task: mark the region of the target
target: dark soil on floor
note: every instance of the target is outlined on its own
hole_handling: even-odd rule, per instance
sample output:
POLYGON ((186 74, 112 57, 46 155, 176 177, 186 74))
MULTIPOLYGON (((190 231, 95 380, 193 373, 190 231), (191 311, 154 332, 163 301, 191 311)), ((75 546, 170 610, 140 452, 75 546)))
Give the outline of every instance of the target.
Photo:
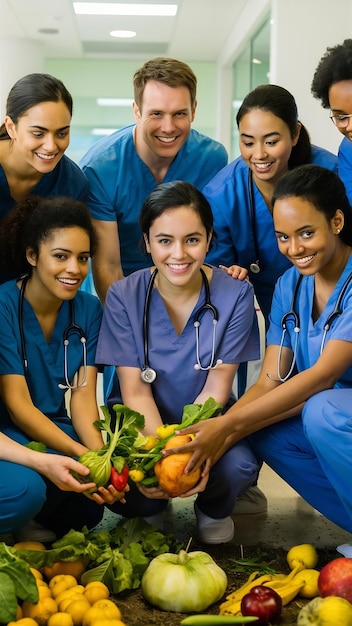
MULTIPOLYGON (((204 613, 211 614, 218 614, 220 605, 226 596, 242 585, 247 579, 251 572, 266 566, 278 572, 286 574, 290 572, 286 559, 287 551, 279 548, 268 547, 264 545, 259 545, 246 548, 243 557, 247 559, 254 557, 260 560, 262 564, 254 568, 247 565, 239 565, 233 562, 242 558, 240 547, 236 546, 229 555, 229 546, 225 544, 218 546, 208 546, 194 542, 190 550, 202 550, 210 554, 217 564, 224 569, 228 578, 228 586, 224 598, 216 604, 208 608, 204 613)), ((130 592, 124 592, 114 597, 121 611, 123 619, 127 626, 179 626, 181 622, 187 615, 182 613, 168 612, 159 610, 151 606, 143 599, 140 589, 130 592)), ((295 626, 300 608, 308 601, 298 597, 283 609, 280 626, 295 626)), ((337 557, 336 550, 331 548, 324 550, 317 550, 320 558, 316 569, 319 569, 329 561, 337 557)))

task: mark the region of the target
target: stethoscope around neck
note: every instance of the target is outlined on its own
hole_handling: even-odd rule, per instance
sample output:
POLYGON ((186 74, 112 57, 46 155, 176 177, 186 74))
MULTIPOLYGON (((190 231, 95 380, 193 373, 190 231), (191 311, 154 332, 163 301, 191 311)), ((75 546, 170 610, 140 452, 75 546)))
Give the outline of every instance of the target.
MULTIPOLYGON (((71 322, 65 329, 63 333, 64 359, 64 374, 65 384, 61 383, 57 385, 61 389, 76 389, 82 387, 87 386, 86 377, 87 379, 87 357, 86 338, 82 328, 75 323, 74 306, 73 300, 70 300, 70 316, 71 322), (69 380, 68 367, 68 357, 69 337, 74 333, 79 335, 82 348, 83 380, 79 384, 75 385, 71 384, 69 380)), ((23 315, 24 297, 25 289, 29 276, 27 275, 23 277, 20 292, 18 311, 19 328, 20 332, 21 350, 25 376, 27 379, 28 373, 28 360, 26 352, 25 338, 24 335, 23 315)))
MULTIPOLYGON (((205 303, 196 310, 194 317, 194 323, 196 338, 196 363, 193 369, 198 370, 207 371, 215 368, 223 362, 219 358, 214 364, 215 358, 216 334, 216 328, 219 316, 217 308, 211 303, 209 283, 206 275, 203 269, 200 269, 205 290, 205 303), (212 314, 213 318, 212 347, 210 360, 207 366, 202 365, 200 358, 199 344, 200 324, 200 315, 208 310, 212 314)), ((151 275, 149 281, 146 294, 143 319, 144 364, 141 373, 141 380, 150 384, 155 381, 157 374, 155 370, 149 366, 149 346, 148 335, 150 312, 150 305, 153 286, 158 271, 156 268, 151 275)))
POLYGON ((252 236, 255 254, 255 261, 250 262, 249 268, 252 273, 256 274, 261 271, 257 232, 255 205, 253 186, 253 174, 251 169, 249 167, 248 176, 248 185, 249 207, 249 214, 252 233, 252 236))
MULTIPOLYGON (((285 314, 283 316, 281 320, 282 334, 279 349, 277 367, 278 376, 275 378, 269 374, 266 375, 271 379, 284 382, 290 377, 295 367, 297 354, 299 333, 300 333, 300 321, 298 313, 295 310, 295 305, 299 289, 303 278, 302 274, 299 275, 294 291, 290 310, 285 314), (294 325, 293 329, 295 334, 292 362, 288 372, 285 376, 281 376, 281 366, 280 366, 285 335, 287 331, 287 323, 290 317, 294 325)), ((345 281, 341 289, 332 312, 328 317, 324 325, 322 339, 320 349, 320 355, 322 354, 325 344, 328 331, 329 331, 334 320, 341 315, 343 311, 342 306, 342 302, 348 287, 352 279, 352 271, 345 281)))

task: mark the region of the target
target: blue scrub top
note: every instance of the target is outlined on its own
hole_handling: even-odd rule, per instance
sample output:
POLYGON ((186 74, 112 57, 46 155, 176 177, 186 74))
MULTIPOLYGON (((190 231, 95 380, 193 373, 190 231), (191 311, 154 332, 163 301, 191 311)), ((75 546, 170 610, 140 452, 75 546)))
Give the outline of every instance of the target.
MULTIPOLYGON (((298 373, 313 366, 319 358, 325 325, 329 316, 333 311, 344 283, 352 271, 352 255, 351 255, 329 299, 323 312, 314 323, 312 317, 314 290, 314 276, 303 276, 295 301, 295 311, 299 318, 300 325, 296 361, 298 373)), ((281 322, 282 318, 291 308, 294 291, 300 274, 296 267, 292 267, 279 279, 275 289, 270 317, 270 325, 267 335, 267 345, 280 345, 282 334, 282 327, 281 322)), ((325 344, 332 339, 352 342, 352 280, 342 301, 342 314, 334 320, 326 335, 325 344)), ((287 322, 287 332, 285 333, 283 345, 294 350, 296 337, 292 315, 287 322)), ((336 383, 334 387, 352 387, 352 367, 349 367, 340 380, 336 383)))
MULTIPOLYGON (((202 390, 207 379, 208 371, 195 370, 196 358, 196 340, 194 324, 196 311, 205 303, 205 291, 203 286, 197 303, 185 327, 179 336, 176 332, 157 288, 152 289, 148 329, 149 349, 148 353, 150 366, 158 373, 152 387, 154 398, 164 422, 169 423, 180 422, 184 405, 192 403, 202 390)), ((143 269, 113 284, 108 292, 97 350, 97 363, 108 365, 126 366, 142 369, 144 364, 143 312, 150 273, 150 269, 143 269)), ((220 358, 224 363, 233 364, 259 358, 259 335, 254 303, 253 288, 248 281, 241 281, 231 278, 222 270, 213 267, 213 276, 210 282, 210 296, 212 304, 218 309, 219 319, 216 328, 215 361, 220 358)), ((199 344, 201 365, 209 365, 212 347, 213 315, 208 311, 200 315, 199 344)))
POLYGON ((339 147, 338 155, 339 175, 343 182, 345 186, 346 191, 349 201, 352 207, 352 141, 345 137, 341 143, 339 147))
MULTIPOLYGON (((122 267, 125 276, 136 270, 152 266, 150 257, 145 254, 142 245, 142 234, 139 224, 139 216, 142 205, 151 192, 158 184, 150 170, 139 156, 135 148, 133 134, 135 125, 130 125, 102 139, 92 146, 79 163, 90 182, 90 191, 88 203, 93 218, 98 220, 116 222, 118 226, 122 267)), ((221 144, 192 129, 188 138, 169 167, 163 182, 181 180, 190 182, 200 190, 227 162, 227 152, 221 144)))
MULTIPOLYGON (((79 166, 65 155, 63 156, 51 172, 44 174, 40 180, 30 193, 40 197, 49 197, 66 196, 86 202, 88 197, 88 181, 79 166)), ((16 202, 11 196, 5 172, 0 164, 0 220, 16 205, 16 202)))
MULTIPOLYGON (((218 245, 213 245, 207 256, 207 262, 214 265, 228 265, 237 264, 248 269, 251 263, 256 261, 256 252, 253 238, 252 215, 248 185, 248 177, 249 169, 243 158, 239 157, 218 173, 204 188, 203 192, 211 205, 214 217, 214 228, 218 238, 218 245)), ((259 190, 253 180, 253 190, 256 224, 257 246, 259 252, 261 272, 257 274, 249 271, 249 277, 254 287, 255 294, 266 321, 269 316, 274 287, 277 280, 291 264, 279 251, 275 234, 272 216, 259 190)), ((326 150, 312 145, 312 158, 311 162, 337 172, 337 157, 326 150)))
MULTIPOLYGON (((41 179, 33 189, 30 194, 42 197, 52 197, 65 196, 86 202, 88 198, 88 190, 89 184, 87 178, 77 164, 75 163, 64 154, 55 168, 50 172, 43 175, 41 179)), ((16 201, 12 198, 5 173, 0 164, 0 220, 5 217, 10 210, 16 205, 16 201)), ((6 271, 0 271, 0 284, 11 279, 17 278, 16 274, 6 271)))
MULTIPOLYGON (((72 323, 69 300, 62 303, 51 339, 47 342, 34 312, 28 301, 24 297, 23 308, 23 326, 28 365, 28 373, 27 380, 33 403, 40 411, 53 420, 67 415, 64 405, 65 390, 59 388, 58 384, 65 384, 63 334, 68 325, 72 323)), ((0 375, 13 374, 24 375, 20 331, 18 317, 20 291, 15 281, 10 281, 0 286, 0 375)), ((75 323, 81 327, 87 340, 87 365, 95 366, 95 355, 102 314, 102 307, 98 298, 79 290, 74 299, 74 309, 75 323)), ((68 351, 68 377, 70 382, 82 363, 82 347, 78 333, 70 333, 68 351)), ((4 403, 0 400, 0 424, 2 429, 12 423, 4 403)))

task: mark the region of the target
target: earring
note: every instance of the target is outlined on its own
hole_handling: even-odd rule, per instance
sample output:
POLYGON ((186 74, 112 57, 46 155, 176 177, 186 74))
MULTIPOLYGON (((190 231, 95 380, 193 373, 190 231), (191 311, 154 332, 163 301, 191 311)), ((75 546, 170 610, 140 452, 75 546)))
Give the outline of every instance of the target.
POLYGON ((337 236, 339 233, 340 235, 341 229, 337 229, 336 232, 337 236))

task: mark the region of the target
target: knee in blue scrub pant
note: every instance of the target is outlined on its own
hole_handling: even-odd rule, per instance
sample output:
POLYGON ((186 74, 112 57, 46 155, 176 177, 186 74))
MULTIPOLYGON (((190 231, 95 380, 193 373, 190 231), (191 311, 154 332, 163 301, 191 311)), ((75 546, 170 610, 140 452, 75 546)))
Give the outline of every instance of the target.
POLYGON ((46 486, 44 481, 38 473, 26 467, 5 461, 0 461, 0 533, 12 532, 25 524, 39 512, 44 504, 46 499, 46 486))
POLYGON ((304 432, 302 420, 299 415, 261 430, 249 436, 248 439, 256 455, 265 462, 314 508, 336 524, 348 531, 352 531, 352 521, 348 518, 345 508, 323 469, 310 442, 304 432))
POLYGON ((257 458, 251 449, 246 440, 242 440, 227 451, 217 462, 211 469, 208 482, 205 491, 199 494, 197 500, 197 505, 204 514, 215 519, 225 518, 232 513, 236 499, 240 494, 245 492, 251 486, 256 483, 259 467, 260 465, 257 458))
POLYGON ((47 483, 47 499, 42 509, 36 516, 36 520, 45 527, 55 532, 58 539, 72 529, 79 531, 85 526, 89 529, 94 528, 102 519, 105 507, 96 503, 85 495, 73 492, 66 492, 62 491, 49 481, 47 483))
POLYGON ((304 432, 309 441, 328 480, 336 492, 344 508, 342 520, 338 523, 351 531, 352 521, 352 506, 350 474, 352 451, 352 415, 350 409, 352 398, 352 389, 344 389, 338 388, 323 391, 313 396, 306 402, 302 414, 304 432), (346 513, 348 518, 346 523, 346 513))

